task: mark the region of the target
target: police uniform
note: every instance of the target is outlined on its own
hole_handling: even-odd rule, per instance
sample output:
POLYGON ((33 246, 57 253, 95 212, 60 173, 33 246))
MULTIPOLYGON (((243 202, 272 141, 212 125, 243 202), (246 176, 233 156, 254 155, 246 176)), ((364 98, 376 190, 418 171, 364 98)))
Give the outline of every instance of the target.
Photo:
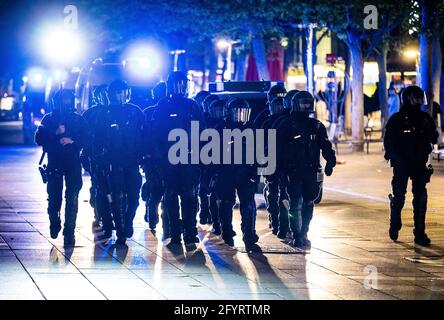
POLYGON ((415 95, 420 97, 423 93, 420 87, 412 86, 405 89, 402 95, 403 101, 399 112, 395 113, 389 120, 387 124, 384 138, 385 158, 390 161, 393 171, 392 187, 393 193, 390 197, 391 202, 390 207, 390 236, 393 240, 397 240, 399 231, 402 225, 401 218, 401 214, 404 204, 408 181, 410 178, 412 182, 414 225, 415 242, 422 245, 426 245, 430 244, 430 240, 425 233, 425 219, 427 207, 427 193, 426 184, 429 182, 432 172, 431 168, 427 168, 426 164, 429 156, 432 150, 432 144, 437 143, 438 134, 435 123, 430 115, 421 110, 421 103, 411 104, 409 97, 415 95))
MULTIPOLYGON (((309 112, 301 110, 297 112, 294 107, 297 96, 308 95, 312 98, 308 92, 299 92, 293 99, 293 111, 292 116, 288 118, 280 124, 277 134, 278 138, 278 154, 279 164, 283 172, 288 176, 288 183, 287 190, 290 200, 289 220, 295 246, 309 247, 310 243, 307 237, 311 220, 313 215, 314 201, 319 194, 320 189, 317 177, 320 164, 320 153, 326 160, 326 174, 330 175, 336 163, 335 153, 328 138, 325 126, 320 121, 309 117, 309 112)), ((310 102, 314 104, 314 99, 310 102)))
MULTIPOLYGON (((74 234, 78 209, 78 196, 82 186, 82 175, 80 159, 80 151, 85 142, 86 128, 84 119, 73 111, 63 112, 56 110, 45 115, 36 131, 35 142, 39 145, 43 147, 43 151, 47 153, 48 157, 47 171, 48 173, 47 188, 48 198, 48 213, 50 221, 50 230, 52 238, 56 239, 61 228, 60 213, 62 204, 63 188, 65 182, 65 218, 63 234, 65 241, 65 245, 73 245, 75 241, 74 234), (70 138, 74 143, 62 145, 60 140, 64 138, 70 138), (64 132, 57 133, 58 126, 64 126, 65 130, 64 132)), ((71 94, 63 91, 64 93, 57 92, 66 95, 71 94)))

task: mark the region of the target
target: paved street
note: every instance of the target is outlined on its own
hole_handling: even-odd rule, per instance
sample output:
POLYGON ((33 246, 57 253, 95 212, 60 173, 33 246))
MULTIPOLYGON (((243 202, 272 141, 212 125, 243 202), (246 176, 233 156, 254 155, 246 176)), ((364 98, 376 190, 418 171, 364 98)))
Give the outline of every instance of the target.
POLYGON ((38 173, 37 166, 40 150, 36 148, 0 147, 0 299, 269 299, 444 299, 444 170, 440 170, 433 176, 429 191, 428 233, 434 244, 427 249, 413 246, 411 196, 404 211, 404 226, 398 243, 391 242, 387 236, 388 218, 388 194, 390 190, 390 168, 383 160, 379 144, 371 147, 371 154, 350 154, 341 149, 338 159, 345 163, 337 166, 334 176, 326 180, 323 203, 316 207, 310 235, 313 248, 306 255, 296 252, 273 236, 268 229, 266 211, 259 210, 257 229, 261 236, 260 243, 264 250, 263 254, 247 254, 242 251, 239 224, 239 213, 236 211, 236 249, 229 248, 218 238, 208 232, 208 226, 200 227, 201 242, 197 247, 175 248, 161 242, 161 228, 156 235, 148 230, 143 218, 144 207, 140 205, 135 224, 135 234, 126 248, 94 244, 95 235, 91 227, 92 211, 88 203, 89 177, 85 177, 80 200, 80 210, 76 234, 77 246, 69 250, 63 248, 63 239, 52 240, 49 236, 49 224, 46 213, 46 194, 38 173))

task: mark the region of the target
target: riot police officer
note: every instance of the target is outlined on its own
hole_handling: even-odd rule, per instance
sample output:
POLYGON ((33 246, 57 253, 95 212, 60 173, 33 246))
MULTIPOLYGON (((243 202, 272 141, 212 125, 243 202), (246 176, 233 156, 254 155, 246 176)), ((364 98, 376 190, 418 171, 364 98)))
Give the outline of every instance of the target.
MULTIPOLYGON (((211 232, 216 235, 221 235, 222 231, 221 226, 219 212, 219 208, 217 199, 217 195, 215 190, 218 172, 220 165, 216 164, 205 165, 203 173, 205 183, 202 183, 202 175, 201 178, 201 183, 200 187, 204 186, 204 190, 200 192, 202 197, 206 196, 205 200, 209 200, 208 206, 211 217, 212 228, 211 232)), ((206 122, 208 128, 212 128, 217 130, 222 136, 223 129, 227 127, 226 119, 227 115, 227 104, 224 100, 214 99, 214 101, 207 107, 208 115, 206 122)), ((231 234, 235 234, 233 230, 231 234)))
POLYGON ((109 210, 109 206, 107 204, 107 200, 98 197, 98 186, 96 172, 96 164, 92 155, 91 148, 92 147, 91 143, 93 140, 93 130, 98 112, 108 106, 109 102, 107 95, 107 84, 103 84, 96 87, 93 92, 93 100, 95 104, 83 112, 82 116, 87 124, 87 138, 81 153, 81 160, 84 170, 88 172, 91 178, 90 199, 90 204, 94 210, 94 218, 93 226, 98 227, 101 222, 101 216, 100 212, 104 210, 109 210))
POLYGON ((101 196, 109 199, 112 215, 102 216, 103 228, 106 236, 110 236, 112 228, 112 219, 115 225, 117 239, 115 244, 125 244, 127 238, 133 237, 133 220, 138 206, 141 184, 141 176, 139 171, 142 155, 142 132, 144 116, 139 107, 128 103, 130 99, 130 89, 126 82, 119 80, 115 80, 108 87, 109 106, 98 115, 94 130, 93 153, 98 165, 99 177, 99 190, 102 194, 101 196))
POLYGON ((82 186, 82 175, 80 159, 80 151, 85 141, 86 128, 84 120, 81 116, 75 113, 75 102, 74 95, 68 90, 63 89, 56 92, 52 100, 53 112, 46 114, 36 132, 35 138, 35 142, 39 145, 43 147, 43 151, 48 154, 47 175, 48 211, 50 223, 50 234, 53 239, 56 239, 61 229, 61 224, 60 213, 62 204, 63 186, 65 180, 65 218, 63 234, 65 246, 73 246, 75 243, 75 231, 78 208, 78 196, 82 186))
MULTIPOLYGON (((143 166, 145 173, 146 181, 142 188, 142 197, 145 202, 146 200, 146 212, 144 218, 149 225, 150 229, 155 230, 156 227, 159 221, 158 209, 164 193, 164 183, 154 160, 157 156, 152 153, 157 149, 152 146, 153 141, 151 137, 152 133, 152 117, 157 107, 160 100, 166 97, 166 82, 159 82, 152 90, 153 99, 156 103, 143 111, 145 116, 144 135, 144 157, 143 166)), ((165 206, 162 203, 162 217, 163 239, 169 238, 170 234, 168 217, 165 206)))
POLYGON ((188 163, 172 163, 169 158, 170 148, 175 144, 168 139, 170 132, 175 129, 184 130, 187 134, 187 140, 191 135, 192 121, 197 121, 200 129, 204 129, 204 121, 202 113, 196 102, 188 98, 188 78, 184 73, 177 71, 169 75, 167 82, 167 98, 159 100, 158 106, 153 115, 153 133, 154 145, 157 149, 155 153, 162 177, 165 183, 164 201, 170 221, 171 243, 180 244, 182 240, 182 233, 185 244, 190 244, 200 242, 197 236, 196 219, 198 199, 199 165, 191 163, 190 159, 198 150, 191 149, 187 155, 188 163), (180 197, 180 208, 178 201, 180 197))
POLYGON ((292 116, 288 118, 280 124, 277 134, 278 148, 278 165, 288 176, 289 180, 287 190, 290 200, 289 220, 293 238, 293 244, 297 247, 306 248, 310 248, 311 244, 307 237, 311 220, 313 215, 314 201, 317 197, 320 191, 317 177, 320 164, 320 152, 326 161, 325 174, 330 177, 336 164, 335 153, 328 138, 325 126, 319 121, 309 116, 315 112, 313 95, 305 91, 300 91, 292 98, 292 116))
POLYGON ((421 106, 425 104, 425 98, 423 90, 416 86, 409 86, 402 91, 401 98, 402 102, 400 111, 391 116, 387 124, 384 139, 385 159, 390 161, 393 171, 392 188, 394 193, 390 196, 390 221, 389 236, 395 242, 402 225, 401 214, 404 204, 407 185, 410 178, 412 182, 414 225, 414 242, 427 247, 431 242, 425 231, 425 219, 427 207, 427 192, 426 185, 430 180, 433 168, 425 166, 432 149, 432 145, 437 143, 438 134, 435 123, 430 115, 425 112, 421 111, 421 106))
MULTIPOLYGON (((199 223, 203 225, 208 224, 212 224, 212 210, 211 205, 214 211, 214 203, 210 205, 209 189, 209 185, 211 177, 207 166, 201 166, 200 178, 199 185, 199 202, 200 206, 199 215, 199 223)), ((199 106, 202 110, 207 128, 213 128, 219 121, 219 119, 213 118, 210 113, 210 107, 212 102, 220 100, 216 95, 211 94, 207 91, 202 90, 196 95, 194 99, 199 106)), ((215 229, 213 225, 213 230, 220 234, 220 230, 217 227, 217 221, 215 229)))
MULTIPOLYGON (((267 93, 267 106, 269 107, 270 103, 276 98, 279 97, 283 98, 287 93, 286 88, 279 84, 275 85, 271 86, 268 92, 267 93)), ((269 108, 266 108, 260 112, 256 117, 253 122, 256 127, 258 128, 262 127, 263 123, 268 117, 270 114, 269 108)))
MULTIPOLYGON (((280 239, 284 239, 287 235, 289 228, 288 213, 287 209, 288 205, 288 198, 286 190, 286 176, 278 170, 274 174, 266 176, 265 179, 266 185, 264 189, 264 194, 269 214, 269 220, 272 231, 273 234, 277 235, 280 239)), ((268 130, 273 129, 273 126, 276 121, 281 115, 284 109, 284 97, 278 96, 269 103, 269 115, 262 125, 263 129, 268 130)), ((267 142, 264 146, 268 146, 267 142)))
MULTIPOLYGON (((243 162, 237 165, 232 159, 231 164, 225 164, 219 166, 216 188, 217 197, 220 202, 219 207, 219 212, 222 231, 222 237, 225 243, 231 246, 235 245, 233 239, 234 235, 232 226, 233 210, 236 200, 236 193, 239 199, 241 218, 241 228, 243 235, 243 240, 247 251, 255 251, 261 249, 256 245, 258 238, 255 227, 256 221, 256 207, 254 195, 255 195, 257 176, 257 169, 256 164, 250 164, 246 163, 246 154, 242 155, 243 162)), ((230 129, 238 129, 242 131, 245 129, 252 129, 255 127, 249 121, 251 109, 247 101, 237 98, 229 100, 228 107, 227 127, 230 129)), ((223 148, 230 148, 237 143, 233 140, 228 142, 223 148)), ((242 139, 242 148, 243 152, 247 151, 246 140, 242 139)))

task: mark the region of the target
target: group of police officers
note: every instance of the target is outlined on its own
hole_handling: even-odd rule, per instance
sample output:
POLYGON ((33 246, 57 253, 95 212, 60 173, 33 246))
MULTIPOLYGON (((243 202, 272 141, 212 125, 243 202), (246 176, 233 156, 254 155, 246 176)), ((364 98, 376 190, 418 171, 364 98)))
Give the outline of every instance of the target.
MULTIPOLYGON (((220 236, 228 246, 234 246, 233 209, 238 197, 241 220, 242 238, 248 251, 259 251, 256 223, 256 207, 255 196, 258 178, 257 164, 213 163, 207 164, 171 163, 168 156, 174 143, 169 136, 172 130, 180 128, 191 135, 192 122, 198 122, 200 130, 211 127, 221 133, 226 129, 276 129, 276 155, 277 169, 271 174, 266 175, 264 194, 269 215, 269 227, 278 238, 291 240, 294 246, 304 249, 310 248, 311 244, 307 236, 315 202, 320 196, 323 172, 330 177, 336 164, 336 158, 324 125, 311 116, 315 110, 315 101, 312 95, 305 91, 292 90, 288 92, 280 85, 272 86, 268 92, 267 107, 255 119, 251 119, 251 108, 246 100, 235 98, 225 101, 206 91, 201 91, 192 99, 188 98, 188 78, 183 72, 173 72, 166 81, 158 84, 152 91, 155 104, 143 110, 130 103, 130 89, 126 82, 119 80, 96 87, 93 93, 95 104, 80 116, 75 111, 74 95, 68 90, 59 90, 52 99, 53 111, 45 116, 37 130, 35 140, 48 155, 47 174, 48 209, 51 237, 56 239, 61 229, 61 211, 64 181, 66 186, 65 194, 64 245, 72 247, 75 243, 74 233, 78 208, 78 198, 82 183, 82 166, 91 176, 90 202, 95 212, 94 226, 102 228, 104 239, 110 239, 116 230, 116 244, 124 244, 134 233, 133 222, 139 203, 140 192, 146 204, 145 220, 153 231, 162 220, 163 240, 170 238, 171 244, 198 244, 197 215, 201 224, 212 224, 211 233, 220 236), (326 162, 324 169, 320 162, 321 153, 326 162), (142 185, 141 167, 147 181, 142 185)), ((400 225, 404 180, 414 176, 410 167, 395 170, 390 233, 391 238, 396 240, 400 225)), ((425 181, 414 178, 414 191, 422 193, 414 199, 415 215, 415 233, 419 242, 425 245, 424 221, 425 217, 424 200, 425 181)), ((397 148, 387 143, 387 158, 396 163, 397 148)), ((427 121, 429 137, 419 143, 433 143, 433 127, 427 121)), ((391 140, 402 139, 394 128, 388 135, 391 140)), ((190 147, 189 156, 198 151, 190 147)), ((395 127, 392 120, 387 128, 395 127)), ((417 126, 425 125, 422 121, 417 126)))

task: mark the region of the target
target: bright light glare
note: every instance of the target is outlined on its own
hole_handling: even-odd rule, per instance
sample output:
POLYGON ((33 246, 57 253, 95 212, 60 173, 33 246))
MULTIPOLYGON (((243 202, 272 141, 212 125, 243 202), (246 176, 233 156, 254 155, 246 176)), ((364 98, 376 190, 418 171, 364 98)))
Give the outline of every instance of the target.
POLYGON ((41 68, 31 68, 26 74, 23 78, 23 79, 26 84, 27 82, 29 86, 36 88, 41 88, 45 86, 46 79, 46 75, 44 70, 41 68))
POLYGON ((420 53, 416 50, 408 50, 404 52, 404 54, 407 58, 412 59, 416 58, 419 54, 420 53))
POLYGON ((65 30, 51 30, 47 32, 43 33, 41 41, 41 48, 42 52, 48 60, 52 62, 64 64, 69 64, 74 62, 81 58, 84 50, 84 45, 82 40, 78 33, 74 31, 65 30))
POLYGON ((43 80, 43 75, 40 73, 35 73, 32 78, 33 82, 37 83, 41 83, 43 80))
POLYGON ((131 48, 127 53, 124 61, 124 65, 134 76, 141 77, 150 77, 157 72, 161 66, 161 61, 159 53, 155 48, 147 45, 142 45, 131 48))
POLYGON ((229 47, 230 46, 230 42, 228 40, 224 39, 219 39, 216 44, 219 49, 225 49, 229 47))

